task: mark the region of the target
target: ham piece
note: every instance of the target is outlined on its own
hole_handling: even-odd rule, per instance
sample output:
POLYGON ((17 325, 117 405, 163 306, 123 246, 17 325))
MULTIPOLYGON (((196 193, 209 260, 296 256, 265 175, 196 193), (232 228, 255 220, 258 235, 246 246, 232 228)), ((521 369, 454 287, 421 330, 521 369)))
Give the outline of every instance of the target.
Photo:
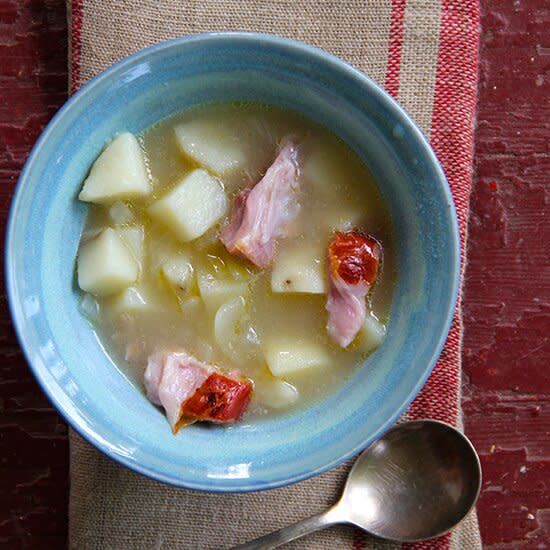
POLYGON ((230 222, 220 234, 220 240, 229 252, 246 258, 260 268, 266 268, 271 264, 275 251, 275 240, 286 236, 289 225, 296 217, 300 208, 296 196, 299 186, 299 170, 296 146, 290 141, 286 141, 276 158, 263 177, 253 188, 243 190, 234 201, 230 222))
POLYGON ((248 405, 253 385, 236 371, 223 375, 212 366, 204 363, 185 352, 170 352, 168 353, 156 353, 149 357, 144 379, 148 399, 153 403, 164 408, 168 421, 175 433, 183 425, 203 420, 220 423, 229 423, 238 420, 248 405))
POLYGON ((376 278, 382 253, 381 245, 372 237, 356 231, 350 231, 345 233, 336 232, 328 248, 328 261, 329 291, 326 306, 329 315, 327 326, 328 333, 335 342, 344 348, 352 342, 366 320, 366 297, 376 278))

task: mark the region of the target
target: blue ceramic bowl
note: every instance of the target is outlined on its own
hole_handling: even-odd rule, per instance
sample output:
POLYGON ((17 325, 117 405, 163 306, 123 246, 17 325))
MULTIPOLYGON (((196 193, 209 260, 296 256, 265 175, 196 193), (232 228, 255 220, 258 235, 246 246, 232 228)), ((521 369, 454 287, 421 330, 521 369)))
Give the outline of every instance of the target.
POLYGON ((125 465, 152 478, 180 486, 208 491, 250 491, 282 486, 325 471, 360 451, 394 422, 422 387, 442 348, 454 309, 459 269, 458 231, 451 195, 443 173, 426 140, 402 109, 371 80, 335 57, 304 44, 266 35, 225 33, 193 36, 166 42, 134 54, 105 71, 74 95, 52 120, 36 144, 22 172, 12 206, 8 229, 6 267, 9 299, 15 326, 30 366, 46 394, 73 427, 104 453, 125 465), (345 385, 314 406, 271 419, 260 419, 225 430, 192 426, 173 437, 164 417, 116 368, 79 310, 79 296, 74 285, 74 261, 87 208, 75 198, 94 159, 113 135, 124 130, 136 133, 175 112, 200 103, 238 99, 263 101, 291 108, 325 124, 351 146, 369 166, 389 206, 394 222, 399 270, 388 332, 383 344, 345 385))

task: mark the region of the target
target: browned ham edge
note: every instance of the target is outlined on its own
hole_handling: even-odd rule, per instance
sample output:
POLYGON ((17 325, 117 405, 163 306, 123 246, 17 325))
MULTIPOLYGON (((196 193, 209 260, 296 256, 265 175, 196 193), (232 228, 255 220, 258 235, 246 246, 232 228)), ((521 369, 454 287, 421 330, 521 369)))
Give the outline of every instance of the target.
POLYGON ((149 357, 144 379, 148 399, 153 403, 164 408, 167 419, 175 434, 181 426, 200 421, 207 421, 219 423, 230 423, 239 419, 248 405, 252 388, 252 384, 236 371, 223 375, 214 367, 198 360, 188 353, 182 352, 156 353, 149 357))
POLYGON ((327 259, 329 279, 329 290, 326 306, 329 315, 327 326, 327 331, 331 338, 340 346, 344 348, 351 344, 364 323, 366 318, 366 297, 370 289, 375 282, 382 253, 381 245, 372 237, 356 231, 350 231, 345 233, 337 232, 329 246, 327 259))

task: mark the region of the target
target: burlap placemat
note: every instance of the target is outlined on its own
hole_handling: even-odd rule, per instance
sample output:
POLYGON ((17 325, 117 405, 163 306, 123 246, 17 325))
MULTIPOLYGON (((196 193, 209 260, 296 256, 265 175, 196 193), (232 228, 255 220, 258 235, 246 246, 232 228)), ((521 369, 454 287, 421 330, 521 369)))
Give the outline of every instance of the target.
MULTIPOLYGON (((477 0, 167 0, 73 0, 69 2, 71 38, 70 67, 71 92, 113 62, 145 46, 180 35, 205 31, 238 30, 267 32, 302 40, 327 50, 352 63, 387 89, 409 112, 428 136, 447 174, 458 210, 463 260, 472 165, 473 133, 477 78, 479 12, 477 0)), ((71 436, 71 476, 69 547, 77 550, 223 549, 318 512, 335 502, 349 463, 318 477, 288 487, 263 493, 227 495, 195 493, 162 485, 133 473, 101 455, 73 432, 71 436)), ((405 416, 409 418, 429 417, 460 425, 460 361, 461 321, 459 304, 445 349, 430 379, 405 416)), ((336 527, 289 544, 287 549, 348 550, 398 548, 402 545, 379 542, 349 527, 336 527)), ((436 540, 404 547, 422 549, 476 549, 481 547, 475 513, 450 534, 436 540)))

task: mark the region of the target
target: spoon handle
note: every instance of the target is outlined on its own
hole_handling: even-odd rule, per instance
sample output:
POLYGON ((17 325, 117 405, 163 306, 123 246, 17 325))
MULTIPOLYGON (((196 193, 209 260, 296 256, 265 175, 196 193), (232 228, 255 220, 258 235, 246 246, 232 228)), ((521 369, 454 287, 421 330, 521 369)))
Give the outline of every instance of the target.
POLYGON ((229 550, 270 550, 310 533, 341 522, 342 518, 337 512, 335 506, 325 512, 305 519, 293 524, 244 544, 235 547, 229 550))

